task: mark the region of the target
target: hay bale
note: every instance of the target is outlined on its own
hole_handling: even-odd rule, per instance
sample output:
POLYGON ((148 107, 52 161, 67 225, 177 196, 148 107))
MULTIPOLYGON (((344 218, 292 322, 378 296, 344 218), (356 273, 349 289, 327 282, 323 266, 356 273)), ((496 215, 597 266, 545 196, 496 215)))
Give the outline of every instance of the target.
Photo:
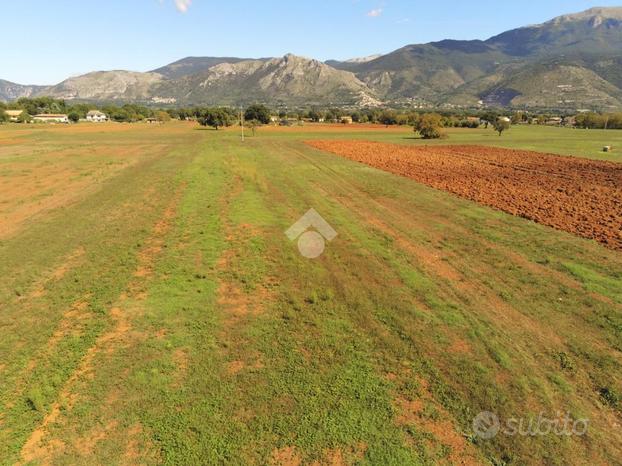
POLYGON ((603 148, 603 152, 611 152, 613 150, 612 147, 613 146, 604 146, 603 148))

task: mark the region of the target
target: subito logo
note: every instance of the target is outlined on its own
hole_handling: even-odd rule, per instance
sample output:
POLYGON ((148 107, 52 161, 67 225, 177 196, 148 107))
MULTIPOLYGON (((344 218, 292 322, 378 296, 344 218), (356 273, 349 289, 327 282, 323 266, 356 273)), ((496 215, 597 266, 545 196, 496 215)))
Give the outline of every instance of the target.
POLYGON ((331 241, 337 236, 336 231, 320 216, 316 210, 312 208, 307 212, 294 224, 285 232, 286 236, 292 241, 298 239, 297 245, 302 256, 312 259, 318 257, 324 252, 326 240, 331 241))

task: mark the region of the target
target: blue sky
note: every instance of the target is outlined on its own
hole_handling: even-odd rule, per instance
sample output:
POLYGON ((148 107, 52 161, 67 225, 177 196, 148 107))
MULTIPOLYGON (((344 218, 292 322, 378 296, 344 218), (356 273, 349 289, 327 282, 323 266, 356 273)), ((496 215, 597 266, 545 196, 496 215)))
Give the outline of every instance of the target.
POLYGON ((4 40, 0 41, 0 78, 24 84, 53 84, 70 76, 96 70, 123 69, 146 71, 187 56, 235 56, 250 57, 281 56, 288 52, 320 59, 342 59, 392 51, 407 44, 444 39, 483 39, 512 28, 545 21, 561 14, 580 11, 595 6, 614 6, 622 1, 556 0, 528 1, 506 0, 439 0, 435 1, 407 0, 266 0, 260 1, 216 0, 2 0, 2 19, 4 40))

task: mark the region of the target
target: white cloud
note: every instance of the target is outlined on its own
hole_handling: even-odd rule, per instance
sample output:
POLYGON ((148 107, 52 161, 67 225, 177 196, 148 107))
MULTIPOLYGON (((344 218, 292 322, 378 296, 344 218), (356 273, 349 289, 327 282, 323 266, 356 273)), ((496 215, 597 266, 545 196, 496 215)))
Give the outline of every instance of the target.
POLYGON ((177 9, 179 12, 183 13, 187 12, 190 6, 191 6, 192 0, 174 0, 175 5, 177 9))
POLYGON ((373 17, 373 18, 381 16, 382 12, 383 14, 383 9, 381 8, 376 8, 378 9, 373 9, 368 12, 367 15, 369 17, 373 17))

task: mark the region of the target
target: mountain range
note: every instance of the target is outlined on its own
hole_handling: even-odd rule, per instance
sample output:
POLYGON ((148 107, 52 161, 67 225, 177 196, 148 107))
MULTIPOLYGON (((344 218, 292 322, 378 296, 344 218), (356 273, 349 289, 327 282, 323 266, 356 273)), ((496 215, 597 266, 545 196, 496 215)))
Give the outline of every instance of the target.
POLYGON ((406 46, 387 54, 343 61, 330 60, 325 62, 289 54, 280 58, 188 57, 149 72, 101 71, 70 78, 54 86, 27 86, 0 80, 0 100, 46 95, 67 100, 101 102, 133 102, 158 105, 240 105, 252 102, 264 102, 271 105, 308 106, 360 106, 405 105, 457 107, 496 106, 518 108, 593 109, 622 109, 622 7, 591 9, 580 13, 561 16, 545 23, 511 30, 485 40, 449 40, 406 46))

